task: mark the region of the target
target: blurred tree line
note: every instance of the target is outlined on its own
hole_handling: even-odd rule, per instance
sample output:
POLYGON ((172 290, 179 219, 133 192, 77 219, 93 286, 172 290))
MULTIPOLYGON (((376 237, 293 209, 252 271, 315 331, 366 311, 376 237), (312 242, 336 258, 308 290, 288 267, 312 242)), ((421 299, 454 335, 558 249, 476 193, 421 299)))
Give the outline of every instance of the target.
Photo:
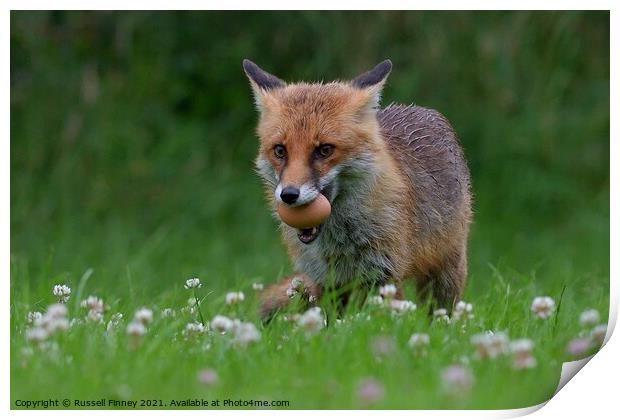
POLYGON ((28 247, 28 241, 59 223, 83 230, 93 223, 117 218, 125 223, 150 226, 178 217, 231 221, 252 215, 237 204, 255 198, 254 213, 264 213, 259 182, 251 171, 257 145, 254 130, 256 116, 248 84, 241 68, 241 59, 248 58, 287 81, 349 79, 385 58, 391 58, 395 65, 384 92, 384 102, 414 103, 440 110, 451 121, 461 139, 472 170, 476 200, 477 224, 503 223, 513 230, 533 231, 549 224, 571 223, 585 211, 608 218, 609 192, 609 12, 63 12, 11 12, 11 221, 13 245, 28 247))

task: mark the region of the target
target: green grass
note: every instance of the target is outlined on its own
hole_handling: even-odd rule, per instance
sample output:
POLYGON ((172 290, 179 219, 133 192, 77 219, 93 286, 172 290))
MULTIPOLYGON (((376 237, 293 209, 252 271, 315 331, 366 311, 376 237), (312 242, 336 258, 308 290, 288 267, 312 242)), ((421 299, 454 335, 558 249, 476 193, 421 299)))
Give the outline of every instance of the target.
POLYGON ((59 398, 163 399, 180 398, 290 400, 290 408, 358 408, 357 386, 365 378, 374 378, 385 387, 385 397, 372 408, 515 408, 539 403, 553 395, 569 341, 583 333, 577 318, 583 309, 596 308, 607 318, 609 294, 609 14, 569 12, 471 13, 71 13, 13 12, 11 26, 11 400, 59 398), (465 327, 432 323, 422 306, 414 313, 398 318, 369 307, 351 308, 343 324, 336 325, 328 301, 322 301, 330 325, 311 338, 290 323, 278 321, 262 326, 256 317, 256 298, 250 286, 254 282, 270 283, 292 271, 251 164, 258 144, 253 132, 256 118, 249 87, 239 65, 246 56, 287 80, 351 77, 388 56, 395 64, 384 94, 385 101, 414 103, 438 109, 450 119, 462 141, 471 168, 475 201, 475 218, 470 243, 470 276, 464 299, 474 304, 475 318, 465 327), (78 301, 92 294, 101 297, 110 307, 105 317, 121 311, 126 323, 109 336, 101 326, 79 325, 53 339, 58 351, 23 356, 27 313, 53 304, 52 285, 68 283, 74 291, 68 306, 71 319, 86 316, 78 301), (195 341, 184 341, 181 330, 194 318, 180 311, 190 297, 182 283, 191 276, 202 279, 202 311, 207 320, 219 313, 253 322, 261 329, 262 339, 245 349, 231 348, 228 337, 208 334, 195 341), (487 330, 504 331, 512 338, 528 337, 535 341, 536 369, 514 371, 509 355, 493 360, 475 360, 470 336, 487 330), (470 392, 454 397, 441 390, 440 370, 468 356, 475 382, 470 392), (136 308, 153 308, 156 317, 139 349, 129 350, 125 329, 136 308), (529 308, 534 296, 549 295, 561 303, 557 317, 544 321, 533 318, 529 308), (413 332, 427 332, 432 339, 427 357, 416 357, 405 344, 413 332), (395 351, 377 360, 371 349, 376 337, 392 337, 395 351), (247 300, 233 313, 223 300, 229 290, 244 290, 247 300), (219 385, 209 388, 196 381, 199 370, 213 368, 219 374, 219 385), (177 309, 176 319, 162 319, 159 313, 165 306, 177 309), (295 54, 311 50, 312 57, 295 54))

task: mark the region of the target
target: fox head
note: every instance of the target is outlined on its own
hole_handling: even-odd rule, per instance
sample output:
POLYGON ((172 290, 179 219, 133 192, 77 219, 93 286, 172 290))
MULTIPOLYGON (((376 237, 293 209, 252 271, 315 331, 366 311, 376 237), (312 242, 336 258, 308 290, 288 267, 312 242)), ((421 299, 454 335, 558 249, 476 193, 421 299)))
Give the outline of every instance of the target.
POLYGON ((368 175, 378 151, 384 147, 376 117, 376 111, 383 86, 392 68, 391 60, 385 60, 369 71, 348 82, 314 83, 287 83, 275 76, 266 72, 249 60, 243 60, 243 67, 252 87, 256 104, 260 114, 257 132, 260 139, 259 155, 256 161, 257 170, 273 193, 273 199, 276 203, 291 206, 300 206, 311 202, 322 192, 332 203, 342 191, 346 182, 368 175))

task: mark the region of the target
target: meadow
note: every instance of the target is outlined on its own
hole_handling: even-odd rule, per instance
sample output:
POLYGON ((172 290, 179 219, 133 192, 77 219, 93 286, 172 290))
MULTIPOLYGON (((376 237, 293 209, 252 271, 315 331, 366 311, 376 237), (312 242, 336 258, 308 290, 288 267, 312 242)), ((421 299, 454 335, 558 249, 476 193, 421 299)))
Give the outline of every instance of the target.
POLYGON ((11 405, 18 399, 160 400, 169 407, 172 399, 289 401, 283 408, 520 408, 550 399, 558 383, 562 363, 596 351, 596 339, 581 348, 572 340, 589 337, 595 325, 607 323, 609 299, 609 14, 573 12, 404 12, 199 12, 154 13, 11 12, 11 405), (396 314, 388 302, 351 305, 344 314, 337 313, 329 295, 318 304, 322 309, 299 318, 296 305, 267 325, 258 320, 256 283, 267 285, 292 271, 252 165, 258 142, 254 133, 256 117, 249 86, 241 69, 241 60, 248 57, 285 80, 325 80, 351 78, 387 57, 395 64, 382 101, 414 103, 440 110, 456 128, 469 162, 473 181, 475 219, 470 242, 469 281, 463 300, 472 304, 473 319, 432 317, 410 289, 406 295, 418 309, 396 314), (28 322, 29 312, 45 313, 57 300, 52 287, 65 284, 72 289, 64 315, 57 312, 57 330, 43 339, 28 333, 38 321, 28 322), (521 338, 531 339, 535 365, 517 368, 510 344, 521 338), (210 324, 217 314, 242 323, 227 324, 226 332, 200 331, 200 318, 210 324), (551 296, 556 308, 543 320, 531 308, 535 297, 551 296), (500 341, 493 356, 484 353, 490 330, 500 341), (580 314, 591 308, 601 314, 599 322, 580 322, 580 314), (428 334, 428 344, 408 345, 414 333, 428 334), (228 305, 227 292, 243 291, 244 301, 228 305), (184 286, 189 278, 199 278, 203 287, 188 290, 184 286), (187 302, 196 293, 200 311, 187 302))

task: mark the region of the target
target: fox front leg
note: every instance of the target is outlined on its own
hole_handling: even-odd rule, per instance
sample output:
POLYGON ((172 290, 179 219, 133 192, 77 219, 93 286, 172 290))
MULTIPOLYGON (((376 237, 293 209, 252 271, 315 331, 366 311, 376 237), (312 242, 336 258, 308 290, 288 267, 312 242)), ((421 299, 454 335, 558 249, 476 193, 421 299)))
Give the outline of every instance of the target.
POLYGON ((322 288, 308 277, 304 274, 296 274, 292 276, 287 277, 265 289, 261 296, 261 303, 259 311, 261 318, 266 319, 270 317, 277 311, 286 307, 296 295, 301 295, 303 301, 313 304, 322 296, 322 288))

